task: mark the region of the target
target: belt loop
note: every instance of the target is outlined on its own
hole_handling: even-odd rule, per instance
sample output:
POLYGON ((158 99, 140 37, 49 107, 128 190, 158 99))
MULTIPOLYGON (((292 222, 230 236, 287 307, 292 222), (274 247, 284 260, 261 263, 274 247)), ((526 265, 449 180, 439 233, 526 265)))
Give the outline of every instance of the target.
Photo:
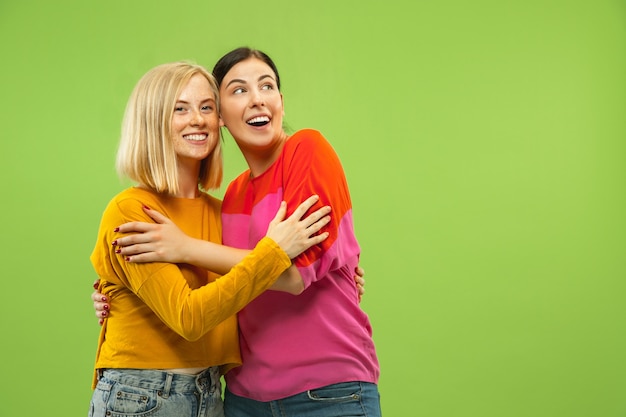
POLYGON ((164 387, 161 396, 164 398, 168 398, 169 396, 170 391, 173 378, 173 373, 169 372, 167 372, 164 387))

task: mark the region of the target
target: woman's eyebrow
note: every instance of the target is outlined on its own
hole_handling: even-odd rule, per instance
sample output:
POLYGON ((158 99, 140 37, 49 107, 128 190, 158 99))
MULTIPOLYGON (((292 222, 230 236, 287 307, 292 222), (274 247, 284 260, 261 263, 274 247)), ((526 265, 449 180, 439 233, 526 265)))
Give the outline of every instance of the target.
MULTIPOLYGON (((199 101, 202 103, 204 103, 208 101, 214 102, 216 101, 215 99, 211 97, 208 97, 199 101)), ((189 104, 191 103, 185 100, 180 99, 176 101, 176 104, 189 104)))
POLYGON ((235 83, 240 83, 245 84, 246 82, 244 80, 240 79, 234 79, 230 81, 229 81, 226 86, 227 87, 232 84, 235 83))
MULTIPOLYGON (((246 84, 246 81, 242 79, 233 79, 227 83, 226 87, 234 83, 237 83, 246 84)), ((258 79, 258 81, 261 81, 266 78, 270 78, 270 79, 274 80, 274 77, 270 74, 263 74, 265 75, 261 75, 258 79)))

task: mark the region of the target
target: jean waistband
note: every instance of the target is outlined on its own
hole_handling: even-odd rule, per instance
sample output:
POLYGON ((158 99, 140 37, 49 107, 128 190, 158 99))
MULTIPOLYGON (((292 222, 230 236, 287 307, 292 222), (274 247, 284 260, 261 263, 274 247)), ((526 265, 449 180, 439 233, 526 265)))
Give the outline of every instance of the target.
POLYGON ((216 367, 210 367, 196 375, 184 374, 155 370, 133 369, 103 369, 101 373, 102 377, 125 385, 161 391, 167 395, 173 392, 180 393, 202 391, 207 389, 219 382, 219 369, 216 367))

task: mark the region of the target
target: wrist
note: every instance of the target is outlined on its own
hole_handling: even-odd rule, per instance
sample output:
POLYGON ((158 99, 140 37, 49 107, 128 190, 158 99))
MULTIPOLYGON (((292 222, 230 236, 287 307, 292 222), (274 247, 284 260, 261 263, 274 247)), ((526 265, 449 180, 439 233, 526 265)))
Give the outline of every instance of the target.
POLYGON ((178 251, 180 255, 180 259, 181 263, 191 264, 196 265, 194 263, 197 259, 193 249, 197 249, 200 245, 194 243, 195 239, 186 237, 179 247, 178 251))

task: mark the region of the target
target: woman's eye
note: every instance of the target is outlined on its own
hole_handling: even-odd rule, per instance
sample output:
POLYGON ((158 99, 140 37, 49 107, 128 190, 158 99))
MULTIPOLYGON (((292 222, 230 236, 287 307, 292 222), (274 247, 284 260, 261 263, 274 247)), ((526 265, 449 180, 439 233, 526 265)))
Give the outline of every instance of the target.
POLYGON ((201 107, 202 111, 206 112, 214 110, 213 109, 213 107, 208 105, 204 106, 201 107))
POLYGON ((261 87, 262 90, 269 90, 273 89, 273 86, 270 84, 266 84, 261 87))
POLYGON ((242 88, 240 87, 233 90, 234 95, 235 94, 240 94, 244 92, 245 90, 242 88))
POLYGON ((183 107, 175 107, 174 111, 177 112, 181 112, 185 110, 183 107))

